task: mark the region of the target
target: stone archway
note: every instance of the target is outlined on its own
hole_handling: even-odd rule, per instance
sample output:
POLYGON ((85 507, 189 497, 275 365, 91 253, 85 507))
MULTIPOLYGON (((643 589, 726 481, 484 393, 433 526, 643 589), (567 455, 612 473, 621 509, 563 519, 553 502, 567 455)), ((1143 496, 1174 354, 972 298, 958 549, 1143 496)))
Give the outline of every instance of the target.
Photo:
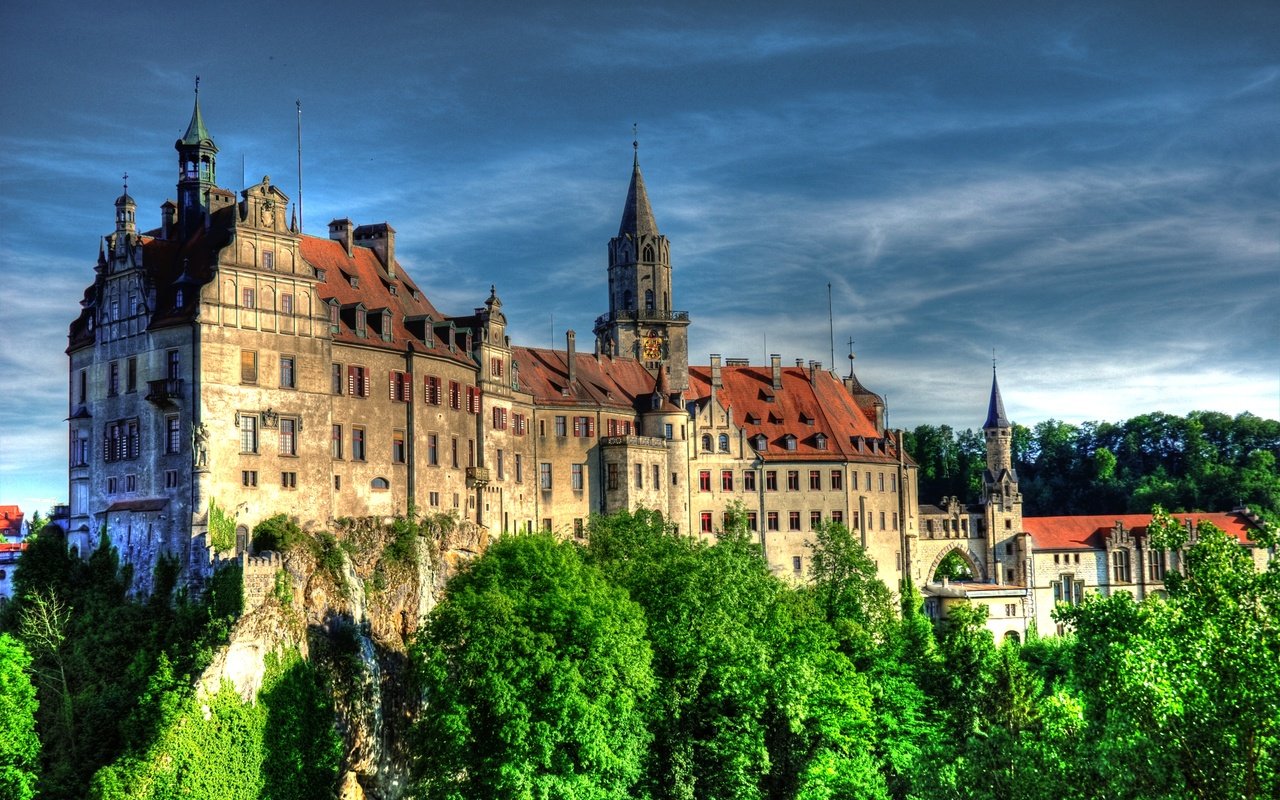
POLYGON ((936 555, 926 574, 926 581, 932 583, 942 561, 951 553, 956 553, 964 560, 969 567, 975 581, 983 581, 985 577, 985 571, 982 567, 982 562, 978 554, 960 542, 954 542, 949 546, 943 547, 936 555))

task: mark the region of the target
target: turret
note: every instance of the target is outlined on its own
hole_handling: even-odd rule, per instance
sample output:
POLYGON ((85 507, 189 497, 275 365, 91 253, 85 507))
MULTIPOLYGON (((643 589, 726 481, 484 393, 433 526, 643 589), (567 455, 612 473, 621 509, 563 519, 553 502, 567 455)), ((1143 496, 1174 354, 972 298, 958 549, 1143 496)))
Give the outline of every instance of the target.
POLYGON ((184 238, 203 225, 209 211, 208 191, 216 185, 216 155, 218 151, 203 121, 198 96, 199 78, 196 83, 196 96, 192 116, 185 134, 175 142, 179 164, 178 198, 179 228, 184 238))

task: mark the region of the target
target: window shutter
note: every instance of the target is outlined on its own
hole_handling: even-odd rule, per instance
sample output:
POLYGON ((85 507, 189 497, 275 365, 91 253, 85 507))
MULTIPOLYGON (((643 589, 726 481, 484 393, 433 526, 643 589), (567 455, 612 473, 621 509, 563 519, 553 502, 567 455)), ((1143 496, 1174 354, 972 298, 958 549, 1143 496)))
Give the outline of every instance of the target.
POLYGON ((362 392, 362 396, 367 397, 369 396, 370 382, 370 376, 363 373, 363 368, 361 368, 362 372, 361 376, 362 392))
POLYGON ((396 391, 396 382, 397 374, 394 370, 389 372, 389 389, 390 399, 393 401, 397 400, 396 391))
POLYGON ((595 421, 593 418, 587 418, 587 437, 595 437, 595 429, 594 425, 595 421))
POLYGON ((355 366, 348 366, 348 394, 353 396, 356 394, 355 387, 355 366))
POLYGON ((581 427, 582 428, 581 424, 582 418, 578 417, 573 417, 573 434, 575 437, 579 437, 583 435, 581 427))
POLYGON ((413 384, 411 378, 406 374, 401 377, 403 377, 404 397, 405 402, 412 403, 413 401, 413 392, 412 394, 413 384))

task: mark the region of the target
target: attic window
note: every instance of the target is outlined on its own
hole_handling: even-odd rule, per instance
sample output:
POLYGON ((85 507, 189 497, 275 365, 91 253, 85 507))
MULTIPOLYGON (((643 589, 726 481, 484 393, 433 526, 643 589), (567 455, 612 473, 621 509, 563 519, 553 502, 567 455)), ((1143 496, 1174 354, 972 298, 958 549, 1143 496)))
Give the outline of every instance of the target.
POLYGON ((758 452, 765 452, 767 449, 767 439, 764 434, 758 434, 752 438, 752 447, 758 452))
POLYGON ((760 418, 756 415, 752 413, 748 413, 745 420, 747 424, 756 425, 760 424, 760 418))
POLYGON ((421 298, 420 292, 416 289, 413 289, 411 293, 412 299, 416 301, 420 300, 421 298))
POLYGON ((363 338, 367 335, 367 313, 365 309, 361 308, 357 308, 355 312, 356 326, 356 335, 363 338))
POLYGON ((325 281, 327 276, 326 270, 322 269, 316 269, 315 274, 317 281, 325 281))
POLYGON ((796 451, 797 441, 795 436, 791 434, 788 434, 783 438, 785 449, 789 451, 796 451))
POLYGON ((801 412, 799 416, 800 421, 804 424, 811 426, 814 424, 814 418, 810 416, 805 412, 801 412))
POLYGON ((398 291, 396 285, 389 285, 388 287, 389 293, 393 296, 398 296, 398 291))
POLYGON ((392 316, 389 311, 384 311, 381 315, 381 337, 383 341, 390 342, 392 339, 392 316))
POLYGON ((335 300, 329 300, 329 315, 330 329, 332 333, 338 333, 340 328, 340 310, 339 306, 335 300))
POLYGON ((814 438, 814 445, 817 450, 827 450, 827 437, 822 433, 817 433, 814 438))
POLYGON ((348 275, 348 280, 351 287, 355 288, 359 288, 359 280, 358 276, 352 275, 348 275))

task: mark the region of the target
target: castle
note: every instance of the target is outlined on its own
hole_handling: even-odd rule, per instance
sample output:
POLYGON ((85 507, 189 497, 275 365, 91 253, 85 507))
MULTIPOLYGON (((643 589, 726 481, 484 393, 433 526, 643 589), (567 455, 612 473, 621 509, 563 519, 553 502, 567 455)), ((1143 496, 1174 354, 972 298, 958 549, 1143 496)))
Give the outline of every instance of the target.
POLYGON ((409 511, 450 514, 487 536, 542 528, 580 537, 591 514, 646 508, 659 510, 682 534, 712 536, 729 504, 740 503, 774 573, 799 579, 808 569, 810 531, 824 521, 842 522, 860 538, 888 586, 912 575, 938 613, 961 594, 1002 612, 999 631, 1023 634, 1033 621, 1044 629, 1054 590, 1066 599, 1104 583, 1093 543, 1089 565, 1050 582, 1044 534, 1022 516, 1008 422, 994 381, 986 428, 989 467, 981 508, 920 505, 914 463, 885 424, 885 402, 850 373, 842 378, 815 362, 756 364, 712 354, 704 367, 689 364, 687 332, 692 316, 675 305, 670 242, 661 234, 635 157, 619 229, 608 246, 608 310, 595 320, 592 343, 580 351, 570 330, 563 350, 513 345, 496 287, 468 314, 438 311, 397 259, 393 226, 334 219, 325 239, 304 234, 289 213, 290 198, 266 177, 237 194, 217 184, 217 147, 204 121, 197 96, 186 134, 177 141, 177 199, 161 203, 159 227, 141 232, 127 184, 69 336, 69 541, 87 553, 103 529, 135 571, 135 590, 147 592, 155 558, 170 553, 196 573, 210 563, 209 521, 213 504, 234 518, 236 537, 218 557, 245 553, 254 524, 282 510, 317 528, 341 517, 385 517, 409 511), (930 580, 942 556, 959 551, 983 584, 943 586, 930 580))

